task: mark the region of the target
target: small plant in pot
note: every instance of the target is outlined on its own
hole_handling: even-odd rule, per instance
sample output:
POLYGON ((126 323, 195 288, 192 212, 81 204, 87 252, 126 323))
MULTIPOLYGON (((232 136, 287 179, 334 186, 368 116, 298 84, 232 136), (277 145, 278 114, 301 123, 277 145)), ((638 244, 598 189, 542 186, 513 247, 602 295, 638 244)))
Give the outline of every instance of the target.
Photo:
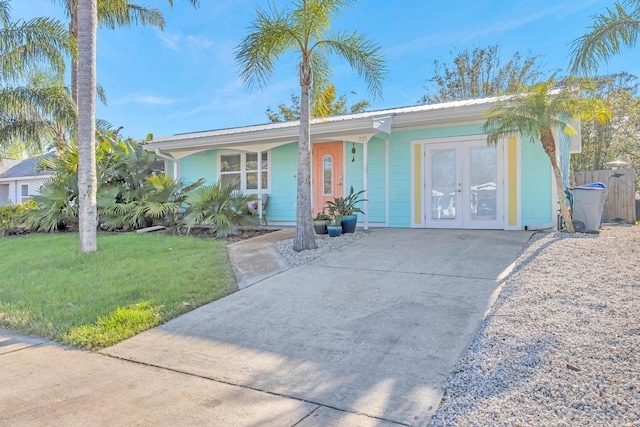
POLYGON ((316 234, 320 235, 323 234, 327 234, 327 225, 329 225, 331 221, 331 216, 325 213, 325 209, 317 214, 313 221, 314 230, 316 234))
POLYGON ((360 208, 355 205, 367 200, 361 197, 365 190, 355 192, 353 187, 351 185, 349 193, 346 197, 337 197, 332 201, 327 202, 330 214, 334 216, 341 216, 341 223, 344 233, 351 233, 355 232, 357 221, 357 213, 364 213, 360 208))
POLYGON ((327 226, 327 231, 330 237, 335 237, 339 236, 342 232, 342 228, 341 221, 340 217, 337 217, 333 216, 330 222, 327 226))

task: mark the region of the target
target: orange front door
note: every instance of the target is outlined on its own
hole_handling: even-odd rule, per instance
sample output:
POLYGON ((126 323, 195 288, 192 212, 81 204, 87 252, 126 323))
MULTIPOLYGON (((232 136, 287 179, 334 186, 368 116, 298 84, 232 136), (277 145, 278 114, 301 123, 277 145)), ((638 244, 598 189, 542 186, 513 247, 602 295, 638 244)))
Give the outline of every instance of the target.
POLYGON ((323 210, 326 206, 327 201, 332 200, 337 196, 343 196, 343 142, 333 142, 329 143, 317 143, 313 145, 313 207, 314 215, 323 210))

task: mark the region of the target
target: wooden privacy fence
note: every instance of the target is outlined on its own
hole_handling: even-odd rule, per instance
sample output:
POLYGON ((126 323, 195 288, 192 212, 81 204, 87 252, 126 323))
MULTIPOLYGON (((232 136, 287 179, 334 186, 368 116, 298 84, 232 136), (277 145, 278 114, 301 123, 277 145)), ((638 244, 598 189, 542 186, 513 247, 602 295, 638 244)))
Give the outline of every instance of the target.
POLYGON ((617 222, 634 223, 636 219, 635 188, 636 171, 633 169, 619 169, 617 170, 603 170, 579 172, 575 172, 574 177, 576 186, 597 182, 601 182, 605 184, 607 188, 607 196, 604 207, 603 214, 603 222, 617 222))

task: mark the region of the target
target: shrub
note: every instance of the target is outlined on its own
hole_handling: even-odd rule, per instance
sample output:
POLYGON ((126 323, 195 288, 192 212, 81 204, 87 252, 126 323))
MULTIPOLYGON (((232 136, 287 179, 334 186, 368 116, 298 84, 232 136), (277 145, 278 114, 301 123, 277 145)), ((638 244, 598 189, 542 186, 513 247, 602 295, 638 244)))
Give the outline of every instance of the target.
POLYGON ((36 208, 26 213, 26 222, 27 226, 35 230, 48 232, 52 232, 76 227, 78 222, 77 191, 77 178, 72 175, 57 175, 47 180, 40 189, 39 194, 32 196, 37 204, 36 208))
POLYGON ((28 229, 25 223, 25 217, 28 212, 37 208, 36 202, 32 200, 31 200, 18 204, 11 204, 0 207, 0 233, 4 235, 11 234, 17 234, 25 231, 28 229))
POLYGON ((217 237, 225 237, 238 232, 238 226, 242 225, 255 224, 256 218, 249 213, 248 202, 255 200, 255 194, 246 195, 236 189, 237 184, 233 182, 225 185, 219 182, 214 184, 202 187, 189 194, 186 199, 187 209, 184 215, 183 222, 188 231, 196 225, 208 225, 213 227, 217 237))

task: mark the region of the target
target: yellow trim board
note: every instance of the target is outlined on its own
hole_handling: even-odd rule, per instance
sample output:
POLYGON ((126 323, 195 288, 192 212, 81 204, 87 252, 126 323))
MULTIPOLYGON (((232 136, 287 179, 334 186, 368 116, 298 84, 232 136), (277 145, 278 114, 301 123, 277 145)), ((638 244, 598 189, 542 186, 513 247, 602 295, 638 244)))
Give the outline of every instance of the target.
POLYGON ((517 141, 515 137, 509 137, 507 143, 508 169, 508 222, 509 226, 517 226, 518 220, 517 216, 518 210, 517 165, 517 141))

